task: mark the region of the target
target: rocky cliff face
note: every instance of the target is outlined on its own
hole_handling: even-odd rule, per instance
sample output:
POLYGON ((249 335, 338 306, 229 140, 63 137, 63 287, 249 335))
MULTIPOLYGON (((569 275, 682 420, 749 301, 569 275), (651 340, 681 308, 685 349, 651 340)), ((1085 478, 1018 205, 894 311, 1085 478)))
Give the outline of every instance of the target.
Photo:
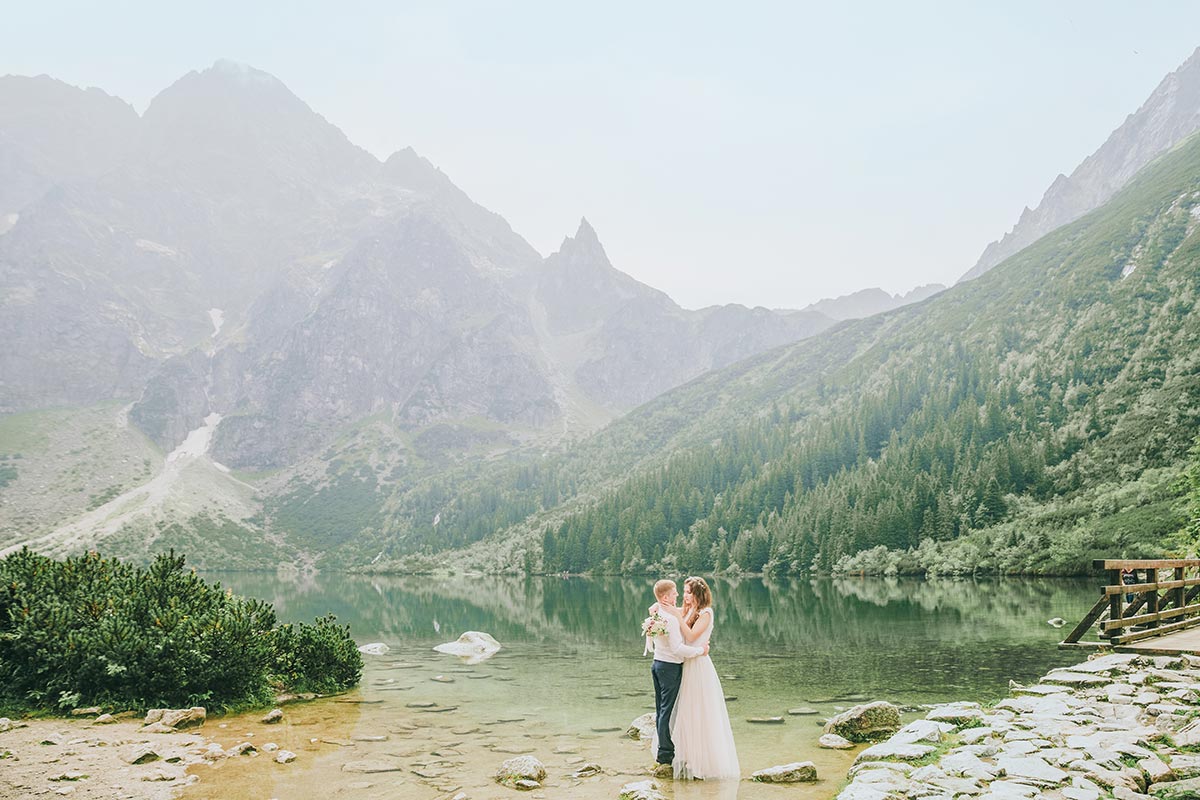
POLYGON ((833 324, 833 320, 817 312, 780 312, 731 304, 693 311, 683 309, 663 293, 636 281, 613 268, 593 227, 584 218, 575 236, 566 238, 560 248, 537 270, 530 300, 535 319, 543 320, 545 348, 555 366, 594 404, 622 412, 708 371, 770 348, 809 336, 833 324))
POLYGON ((623 412, 703 372, 817 332, 834 321, 819 311, 781 312, 730 305, 692 311, 614 268, 587 220, 545 260, 500 217, 475 203, 429 162, 408 148, 379 163, 267 73, 220 61, 208 70, 189 73, 157 96, 141 119, 121 100, 42 79, 0 80, 0 170, 10 176, 0 209, 13 208, 0 237, 0 412, 113 399, 132 402, 129 419, 165 450, 173 449, 212 412, 223 417, 213 437, 212 455, 232 467, 279 468, 316 455, 354 426, 368 419, 429 451, 484 441, 491 452, 585 434, 623 412), (56 127, 56 118, 80 121, 68 128, 56 127))
POLYGON ((1187 61, 1163 80, 1141 107, 1118 127, 1099 149, 1080 164, 1069 177, 1058 175, 1035 210, 1025 209, 1013 229, 998 241, 989 244, 976 264, 960 280, 967 280, 977 277, 1046 234, 1081 217, 1106 202, 1145 165, 1200 129, 1200 48, 1187 61))

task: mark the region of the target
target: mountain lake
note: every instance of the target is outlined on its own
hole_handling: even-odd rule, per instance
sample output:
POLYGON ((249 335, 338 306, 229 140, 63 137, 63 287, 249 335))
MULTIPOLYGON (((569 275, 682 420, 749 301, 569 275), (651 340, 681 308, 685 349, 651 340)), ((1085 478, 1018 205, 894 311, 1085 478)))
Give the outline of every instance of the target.
MULTIPOLYGON (((332 611, 360 644, 384 642, 386 655, 366 655, 361 688, 347 695, 284 706, 284 723, 270 728, 259 722, 262 712, 212 719, 203 732, 228 748, 239 741, 272 742, 299 755, 292 764, 262 763, 265 759, 230 759, 217 768, 197 767, 201 780, 184 790, 183 798, 452 798, 461 792, 473 800, 523 795, 492 781, 499 764, 517 754, 532 754, 546 766, 547 780, 531 797, 615 798, 625 783, 645 780, 653 758, 648 745, 625 736, 632 719, 654 709, 650 668, 638 630, 650 603, 652 578, 549 578, 385 576, 207 573, 236 593, 273 602, 282 621, 307 621, 332 611), (488 632, 503 645, 495 656, 474 666, 432 648, 456 639, 465 631, 488 632), (604 769, 594 777, 572 778, 570 773, 591 762, 604 769)), ((706 800, 734 798, 831 799, 840 789, 857 752, 819 749, 822 719, 859 703, 884 699, 905 707, 904 722, 924 716, 922 705, 961 700, 994 702, 1008 695, 1009 681, 1034 682, 1052 668, 1085 660, 1086 652, 1057 650, 1065 630, 1047 624, 1057 616, 1073 625, 1095 601, 1098 580, 1027 579, 939 580, 828 577, 809 579, 712 579, 716 620, 711 654, 723 684, 744 777, 743 782, 659 782, 667 797, 706 800), (782 787, 749 782, 755 770, 796 761, 814 761, 820 782, 782 787), (749 722, 762 717, 782 717, 781 723, 749 722)))

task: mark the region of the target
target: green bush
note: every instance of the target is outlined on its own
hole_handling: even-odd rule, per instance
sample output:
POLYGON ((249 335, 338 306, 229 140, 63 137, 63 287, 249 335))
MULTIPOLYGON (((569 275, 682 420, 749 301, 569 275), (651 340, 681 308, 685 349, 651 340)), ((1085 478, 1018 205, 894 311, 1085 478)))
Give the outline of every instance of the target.
POLYGON ((280 685, 289 687, 293 691, 325 693, 335 692, 356 684, 360 678, 362 666, 361 655, 345 629, 337 625, 333 614, 316 619, 314 624, 292 623, 280 625, 273 632, 275 659, 272 678, 280 685))
POLYGON ((278 690, 338 691, 356 684, 363 664, 347 628, 338 627, 330 616, 318 619, 315 626, 277 626, 273 606, 262 601, 237 597, 184 568, 185 558, 172 553, 158 556, 147 569, 92 554, 56 562, 25 549, 0 560, 0 704, 51 710, 86 705, 127 708, 200 705, 218 708, 267 704, 278 690))

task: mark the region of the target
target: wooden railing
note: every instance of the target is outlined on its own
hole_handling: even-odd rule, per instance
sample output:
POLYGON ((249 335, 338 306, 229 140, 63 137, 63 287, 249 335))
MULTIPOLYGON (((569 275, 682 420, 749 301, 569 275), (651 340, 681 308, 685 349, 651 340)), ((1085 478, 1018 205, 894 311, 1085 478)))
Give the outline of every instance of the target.
POLYGON ((1093 562, 1094 568, 1105 571, 1109 582, 1102 587, 1099 601, 1061 643, 1060 647, 1098 647, 1123 645, 1183 629, 1200 623, 1200 602, 1195 602, 1200 595, 1200 559, 1179 560, 1105 560, 1093 562), (1094 626, 1098 626, 1098 637, 1107 641, 1083 642, 1079 639, 1094 626))

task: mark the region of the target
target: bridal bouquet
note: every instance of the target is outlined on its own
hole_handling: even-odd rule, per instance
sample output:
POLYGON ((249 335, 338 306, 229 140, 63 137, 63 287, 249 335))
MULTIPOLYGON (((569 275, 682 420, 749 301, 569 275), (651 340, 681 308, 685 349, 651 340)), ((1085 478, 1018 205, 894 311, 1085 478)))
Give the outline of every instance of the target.
POLYGON ((667 633, 666 622, 660 614, 656 612, 651 616, 646 618, 643 623, 641 629, 642 636, 650 638, 667 633))

